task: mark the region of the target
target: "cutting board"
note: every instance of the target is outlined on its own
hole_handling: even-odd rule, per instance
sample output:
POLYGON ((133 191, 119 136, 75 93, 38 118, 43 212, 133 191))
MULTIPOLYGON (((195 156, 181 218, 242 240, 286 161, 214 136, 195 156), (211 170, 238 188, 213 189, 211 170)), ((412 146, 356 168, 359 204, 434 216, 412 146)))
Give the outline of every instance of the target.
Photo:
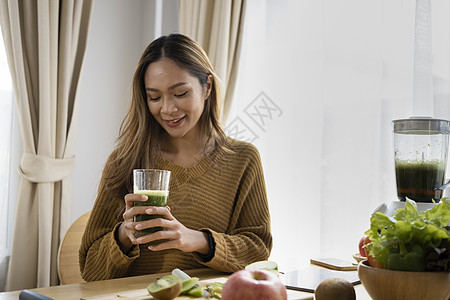
MULTIPOLYGON (((118 293, 112 293, 100 295, 93 297, 86 297, 80 299, 82 300, 109 300, 113 299, 122 300, 157 300, 148 293, 146 289, 133 289, 135 290, 126 291, 118 293)), ((288 299, 297 300, 313 300, 314 294, 291 290, 287 289, 288 299)), ((200 286, 205 287, 209 283, 216 282, 225 283, 227 279, 226 277, 220 277, 216 278, 207 280, 202 280, 198 282, 200 286)), ((179 300, 193 300, 198 299, 194 297, 184 296, 180 296, 174 299, 179 300)))
MULTIPOLYGON (((128 291, 124 291, 119 293, 112 293, 95 296, 93 297, 81 298, 81 300, 109 300, 113 299, 130 300, 157 300, 151 296, 145 288, 143 289, 137 289, 128 291)), ((226 277, 214 278, 216 279, 202 280, 197 283, 204 288, 208 283, 216 282, 225 283, 227 279, 226 277)), ((181 300, 183 299, 188 300, 197 299, 189 296, 180 296, 174 299, 181 300)))

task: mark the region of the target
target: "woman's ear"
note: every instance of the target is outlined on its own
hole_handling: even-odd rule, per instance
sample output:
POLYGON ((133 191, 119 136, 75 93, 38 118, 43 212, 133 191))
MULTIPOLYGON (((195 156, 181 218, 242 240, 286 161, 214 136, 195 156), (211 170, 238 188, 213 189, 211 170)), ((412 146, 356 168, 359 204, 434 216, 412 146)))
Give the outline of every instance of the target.
POLYGON ((204 86, 205 86, 205 95, 204 99, 206 100, 210 96, 212 88, 212 75, 208 75, 207 80, 204 86))

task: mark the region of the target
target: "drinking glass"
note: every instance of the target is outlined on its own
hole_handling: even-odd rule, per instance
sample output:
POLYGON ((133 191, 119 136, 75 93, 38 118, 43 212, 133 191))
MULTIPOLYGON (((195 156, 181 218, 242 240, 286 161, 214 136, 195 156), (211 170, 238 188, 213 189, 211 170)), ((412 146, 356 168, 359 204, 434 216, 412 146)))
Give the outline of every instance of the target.
MULTIPOLYGON (((135 201, 134 206, 152 206, 165 207, 167 204, 167 200, 169 193, 169 185, 171 172, 166 170, 146 169, 135 169, 133 171, 134 193, 148 196, 148 201, 135 201)), ((136 231, 134 236, 139 237, 156 232, 162 229, 161 227, 154 227, 136 231)), ((141 214, 134 217, 134 222, 139 222, 162 217, 161 215, 153 215, 141 214)))

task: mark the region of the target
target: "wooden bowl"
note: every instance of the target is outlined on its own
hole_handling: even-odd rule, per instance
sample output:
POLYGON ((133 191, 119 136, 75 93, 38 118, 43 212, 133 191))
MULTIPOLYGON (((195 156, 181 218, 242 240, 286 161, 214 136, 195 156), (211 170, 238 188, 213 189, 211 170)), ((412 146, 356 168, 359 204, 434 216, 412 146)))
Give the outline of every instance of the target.
POLYGON ((358 264, 358 273, 360 280, 367 292, 373 300, 422 300, 426 299, 441 300, 448 300, 450 297, 450 272, 413 272, 390 270, 370 267, 366 259, 358 264))

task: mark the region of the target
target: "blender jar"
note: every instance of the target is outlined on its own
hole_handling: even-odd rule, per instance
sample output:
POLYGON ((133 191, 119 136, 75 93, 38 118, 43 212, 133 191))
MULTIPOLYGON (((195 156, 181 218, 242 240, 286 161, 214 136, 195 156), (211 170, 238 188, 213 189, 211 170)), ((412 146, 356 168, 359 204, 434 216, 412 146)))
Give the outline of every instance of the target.
POLYGON ((439 202, 444 188, 445 174, 447 163, 450 126, 450 122, 446 120, 427 118, 410 118, 410 119, 393 120, 394 148, 395 171, 396 175, 397 193, 399 201, 405 201, 406 197, 417 202, 439 202))

